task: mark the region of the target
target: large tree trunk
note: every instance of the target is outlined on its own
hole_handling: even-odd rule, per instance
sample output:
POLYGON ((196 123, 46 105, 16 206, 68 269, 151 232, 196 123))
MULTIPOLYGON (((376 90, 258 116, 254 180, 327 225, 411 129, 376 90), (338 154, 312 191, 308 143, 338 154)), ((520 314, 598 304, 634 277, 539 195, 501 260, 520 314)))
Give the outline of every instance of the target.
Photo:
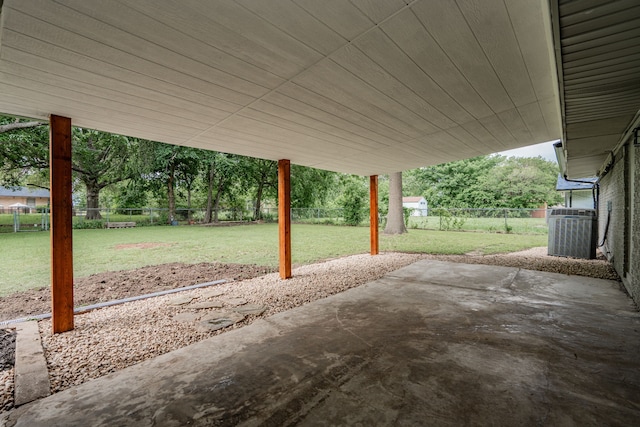
POLYGON ((384 234, 401 234, 407 232, 404 220, 402 198, 402 173, 400 172, 389 174, 389 206, 386 226, 384 230, 384 234))
POLYGON ((222 193, 223 181, 221 178, 218 184, 216 193, 214 201, 214 216, 213 220, 214 224, 219 222, 219 217, 220 201, 222 193))
POLYGON ((167 191, 169 210, 169 221, 172 221, 176 219, 175 197, 174 184, 175 179, 174 172, 173 168, 171 168, 169 176, 167 180, 167 191))
POLYGON ((86 200, 87 210, 85 218, 88 220, 100 219, 102 218, 99 209, 99 200, 100 186, 96 182, 92 181, 85 181, 86 189, 86 200))
POLYGON ((261 207, 261 202, 263 191, 264 185, 261 181, 257 189, 256 196, 256 201, 254 215, 255 220, 259 220, 262 218, 261 207))
POLYGON ((209 172, 207 178, 207 203, 204 221, 206 223, 212 223, 213 197, 213 188, 215 173, 215 168, 211 165, 209 167, 209 172))
POLYGON ((192 216, 191 213, 191 195, 192 191, 190 185, 187 189, 187 206, 188 210, 187 215, 188 222, 191 223, 192 216))

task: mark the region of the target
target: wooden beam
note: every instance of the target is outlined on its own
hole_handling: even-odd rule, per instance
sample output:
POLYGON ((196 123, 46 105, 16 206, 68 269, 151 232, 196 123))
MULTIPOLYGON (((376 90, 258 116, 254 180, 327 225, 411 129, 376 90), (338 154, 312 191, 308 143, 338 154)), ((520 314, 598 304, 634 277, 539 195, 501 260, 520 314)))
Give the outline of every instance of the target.
POLYGON ((291 236, 290 232, 291 228, 290 213, 290 160, 278 160, 278 212, 279 234, 279 270, 281 279, 287 279, 292 277, 291 268, 291 236))
POLYGON ((71 159, 72 155, 71 134, 71 118, 50 115, 50 195, 51 217, 51 284, 52 306, 52 325, 53 333, 60 333, 74 329, 73 296, 73 269, 72 246, 72 176, 71 159))
POLYGON ((370 251, 371 255, 379 255, 379 246, 378 205, 378 176, 373 174, 370 178, 370 251))

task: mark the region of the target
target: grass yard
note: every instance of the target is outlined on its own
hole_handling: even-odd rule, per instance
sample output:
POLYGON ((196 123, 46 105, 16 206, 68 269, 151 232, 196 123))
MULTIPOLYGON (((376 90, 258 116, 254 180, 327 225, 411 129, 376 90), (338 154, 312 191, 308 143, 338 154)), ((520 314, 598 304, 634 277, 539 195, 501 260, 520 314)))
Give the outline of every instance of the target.
MULTIPOLYGON (((250 263, 275 267, 278 263, 278 224, 263 224, 228 227, 166 226, 117 229, 74 230, 74 276, 78 278, 105 271, 133 269, 149 265, 177 262, 194 263, 203 262, 250 263), (141 247, 143 243, 155 244, 141 247)), ((526 235, 417 230, 411 229, 407 234, 396 236, 380 235, 380 250, 385 251, 400 251, 439 254, 463 254, 474 250, 487 254, 516 251, 537 246, 545 246, 548 238, 543 235, 526 235)), ((50 280, 49 233, 45 232, 0 234, 0 296, 26 289, 47 286, 50 280)), ((292 227, 292 258, 294 264, 306 264, 325 259, 369 251, 369 227, 347 227, 295 224, 292 227)))

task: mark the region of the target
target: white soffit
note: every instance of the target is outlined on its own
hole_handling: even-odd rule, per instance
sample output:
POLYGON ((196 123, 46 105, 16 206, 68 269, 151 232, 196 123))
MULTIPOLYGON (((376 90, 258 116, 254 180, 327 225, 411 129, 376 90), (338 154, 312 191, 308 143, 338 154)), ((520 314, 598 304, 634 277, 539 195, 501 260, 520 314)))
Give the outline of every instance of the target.
POLYGON ((381 174, 501 151, 560 138, 561 126, 549 9, 547 0, 420 0, 409 2, 398 0, 240 0, 236 1, 170 0, 4 0, 0 17, 0 112, 46 120, 50 113, 70 117, 75 125, 159 141, 270 159, 287 158, 297 164, 362 175, 381 174))
POLYGON ((592 176, 608 161, 610 154, 623 139, 623 135, 633 124, 634 119, 640 110, 640 2, 636 0, 621 0, 604 2, 600 0, 560 0, 554 5, 557 31, 560 44, 564 107, 563 113, 565 149, 567 153, 567 175, 572 178, 592 176))

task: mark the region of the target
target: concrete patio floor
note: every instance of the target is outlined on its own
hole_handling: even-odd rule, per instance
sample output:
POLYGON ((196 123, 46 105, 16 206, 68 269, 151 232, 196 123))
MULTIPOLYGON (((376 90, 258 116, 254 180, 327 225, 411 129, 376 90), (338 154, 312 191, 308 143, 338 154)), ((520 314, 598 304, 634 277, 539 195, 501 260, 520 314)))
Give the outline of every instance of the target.
POLYGON ((617 282, 503 267, 420 261, 371 283, 268 318, 18 408, 3 421, 9 426, 58 426, 309 425, 431 425, 440 426, 477 425, 638 425, 640 418, 640 316, 617 282))

